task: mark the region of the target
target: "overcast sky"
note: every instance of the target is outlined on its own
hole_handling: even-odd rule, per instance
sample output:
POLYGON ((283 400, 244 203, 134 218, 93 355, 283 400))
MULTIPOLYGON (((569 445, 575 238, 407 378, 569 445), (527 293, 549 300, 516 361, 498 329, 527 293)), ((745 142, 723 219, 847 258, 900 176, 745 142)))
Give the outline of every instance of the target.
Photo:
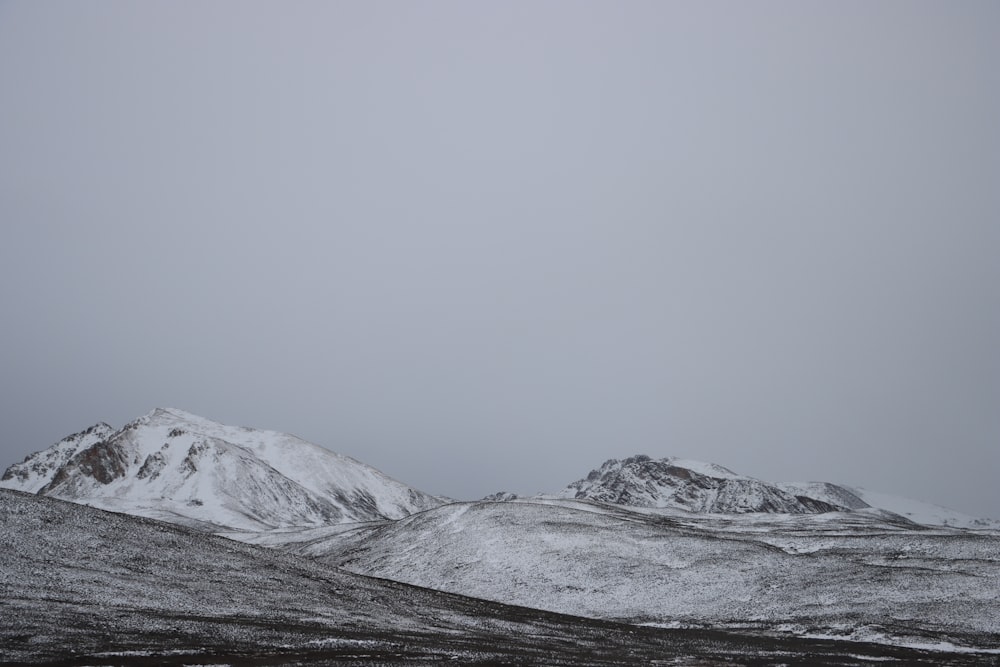
POLYGON ((708 460, 765 480, 830 480, 910 496, 978 515, 1000 515, 1000 2, 369 2, 0 2, 0 469, 99 420, 118 426, 160 405, 182 408, 219 421, 287 431, 359 459, 428 492, 475 499, 496 490, 555 491, 609 459, 641 453, 708 460))

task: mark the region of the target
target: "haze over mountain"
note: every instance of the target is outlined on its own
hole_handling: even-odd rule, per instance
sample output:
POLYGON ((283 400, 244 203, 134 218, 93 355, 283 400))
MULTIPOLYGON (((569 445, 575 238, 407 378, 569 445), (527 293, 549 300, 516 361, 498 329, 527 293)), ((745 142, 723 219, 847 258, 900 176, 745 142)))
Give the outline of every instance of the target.
POLYGON ((470 499, 499 488, 525 494, 558 489, 603 460, 642 453, 715 462, 765 480, 820 478, 941 504, 977 516, 1000 518, 1000 353, 1000 196, 999 2, 744 2, 564 0, 545 2, 211 2, 50 2, 0 1, 0 370, 0 469, 98 419, 118 426, 157 405, 174 405, 230 423, 297 433, 429 492, 470 499))
POLYGON ((55 661, 61 667, 113 664, 497 663, 603 667, 660 664, 994 664, 1000 655, 1000 48, 1000 1, 758 2, 551 0, 540 2, 251 0, 50 2, 0 0, 0 578, 0 661, 55 661))

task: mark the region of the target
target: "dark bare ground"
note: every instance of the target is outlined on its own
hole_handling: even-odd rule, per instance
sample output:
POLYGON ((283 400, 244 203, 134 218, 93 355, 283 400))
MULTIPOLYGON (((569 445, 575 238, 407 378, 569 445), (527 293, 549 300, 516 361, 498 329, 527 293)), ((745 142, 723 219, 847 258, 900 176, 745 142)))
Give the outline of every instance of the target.
MULTIPOLYGON (((63 620, 75 624, 64 641, 52 640, 43 648, 36 645, 35 660, 19 663, 0 661, 4 664, 49 665, 53 667, 82 667, 86 665, 325 665, 393 666, 402 665, 542 665, 590 667, 632 665, 857 665, 874 664, 923 665, 999 665, 996 655, 938 652, 876 644, 749 635, 709 630, 677 630, 640 627, 560 615, 466 599, 469 607, 483 606, 481 611, 530 631, 514 635, 495 631, 425 632, 347 631, 303 623, 265 622, 255 619, 170 616, 142 619, 142 632, 132 633, 94 623, 95 617, 71 614, 63 620)), ((0 633, 3 643, 31 640, 28 634, 18 638, 0 633)))

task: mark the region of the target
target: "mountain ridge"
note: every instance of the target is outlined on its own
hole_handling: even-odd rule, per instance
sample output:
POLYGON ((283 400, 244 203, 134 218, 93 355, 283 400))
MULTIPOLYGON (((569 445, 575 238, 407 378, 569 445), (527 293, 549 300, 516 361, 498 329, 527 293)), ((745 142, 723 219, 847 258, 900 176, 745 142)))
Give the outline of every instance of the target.
MULTIPOLYGON (((822 481, 802 482, 769 482, 738 474, 717 464, 672 457, 657 459, 641 454, 622 459, 610 459, 583 478, 572 483, 553 496, 561 498, 589 500, 633 507, 673 508, 696 512, 741 514, 760 512, 803 514, 858 510, 873 508, 896 515, 917 524, 979 530, 1000 530, 1000 519, 976 517, 918 500, 884 494, 853 486, 822 481)), ((502 499, 502 492, 486 497, 490 499, 502 499)))
POLYGON ((169 522, 251 544, 287 551, 359 574, 482 599, 619 622, 736 631, 745 628, 803 637, 819 631, 845 639, 915 645, 945 637, 971 650, 1000 651, 1000 638, 991 624, 998 610, 997 531, 927 526, 915 521, 955 521, 955 515, 926 510, 928 505, 825 482, 772 483, 739 474, 721 465, 671 457, 655 460, 645 455, 609 460, 558 494, 525 499, 499 492, 480 502, 445 502, 392 479, 362 463, 287 434, 220 424, 177 409, 158 408, 116 430, 101 422, 7 468, 0 486, 23 487, 41 496, 169 522))
MULTIPOLYGON (((177 522, 211 531, 247 531, 396 519, 455 500, 425 493, 389 477, 362 462, 290 435, 267 430, 229 426, 174 408, 157 408, 116 430, 102 421, 8 467, 0 480, 0 486, 91 504, 102 508, 177 522)), ((552 496, 648 508, 669 507, 696 512, 743 514, 761 512, 804 514, 879 508, 920 524, 989 530, 1000 529, 1000 520, 974 517, 926 503, 828 482, 786 483, 768 482, 740 474, 720 465, 675 457, 654 459, 644 454, 610 460, 552 496)), ((517 495, 498 491, 486 500, 513 500, 517 495)))
MULTIPOLYGON (((868 504, 854 502, 855 508, 835 501, 835 493, 827 493, 825 500, 808 495, 805 488, 798 494, 782 489, 779 485, 736 474, 732 471, 716 464, 669 457, 657 460, 645 455, 638 455, 623 459, 611 459, 589 473, 587 477, 572 483, 558 493, 559 497, 592 500, 628 506, 649 507, 671 507, 697 512, 720 513, 742 513, 763 512, 801 514, 857 509, 868 504)), ((845 497, 852 494, 844 490, 845 497)))
POLYGON ((104 422, 74 434, 8 468, 0 481, 0 486, 194 526, 224 529, 255 529, 392 519, 441 504, 436 498, 393 479, 367 465, 290 435, 244 427, 227 426, 175 408, 158 408, 115 431, 104 422))

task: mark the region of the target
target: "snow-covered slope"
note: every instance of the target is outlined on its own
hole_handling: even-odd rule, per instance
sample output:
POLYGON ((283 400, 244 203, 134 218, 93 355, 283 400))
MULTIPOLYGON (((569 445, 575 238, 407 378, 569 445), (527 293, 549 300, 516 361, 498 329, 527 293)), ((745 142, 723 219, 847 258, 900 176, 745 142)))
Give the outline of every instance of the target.
POLYGON ((647 456, 641 455, 621 460, 611 459, 583 479, 571 484, 560 493, 560 497, 592 500, 607 503, 641 507, 671 507, 699 512, 744 513, 755 512, 812 513, 854 508, 833 500, 831 494, 824 500, 784 490, 777 485, 738 475, 727 469, 714 464, 673 458, 654 460, 647 456))
POLYGON ((872 491, 858 487, 850 487, 850 491, 869 505, 893 512, 917 523, 932 526, 945 526, 970 529, 1000 530, 1000 520, 974 517, 940 506, 915 500, 872 491))
POLYGON ((639 509, 577 501, 552 499, 454 504, 348 533, 307 535, 297 543, 287 534, 288 549, 357 572, 492 600, 593 617, 668 625, 754 628, 795 633, 821 632, 846 638, 875 637, 894 643, 949 641, 992 650, 1000 646, 1000 536, 945 529, 930 530, 872 509, 816 514, 723 515, 690 513, 674 509, 639 509))
POLYGON ((858 510, 873 506, 857 495, 852 489, 827 482, 806 482, 804 483, 777 483, 775 486, 789 494, 798 497, 804 497, 820 501, 844 510, 858 510))
POLYGON ((501 605, 363 577, 286 553, 249 546, 183 528, 8 490, 0 490, 0 663, 9 664, 105 665, 109 664, 360 665, 399 666, 432 664, 606 667, 613 665, 688 664, 794 664, 843 665, 863 659, 922 665, 969 664, 962 655, 857 644, 842 649, 833 641, 779 639, 693 630, 673 630, 627 626, 501 605))
POLYGON ((102 508, 171 521, 210 530, 236 529, 249 530, 399 518, 440 504, 439 500, 390 478, 367 465, 289 435, 269 431, 227 426, 175 409, 157 409, 114 432, 103 423, 68 438, 6 470, 0 486, 88 504, 102 508))

